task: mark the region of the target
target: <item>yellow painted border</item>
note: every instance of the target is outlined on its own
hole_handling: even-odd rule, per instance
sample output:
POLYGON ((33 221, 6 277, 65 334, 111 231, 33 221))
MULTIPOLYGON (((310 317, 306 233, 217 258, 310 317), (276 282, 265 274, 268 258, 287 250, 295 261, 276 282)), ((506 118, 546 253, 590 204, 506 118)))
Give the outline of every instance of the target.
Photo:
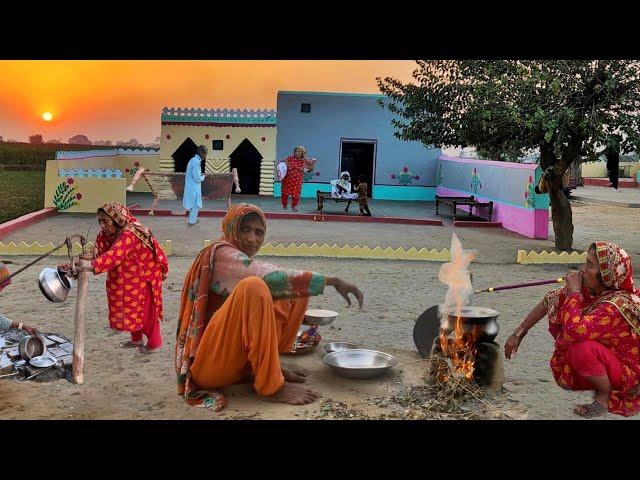
POLYGON ((548 251, 536 252, 532 251, 528 252, 524 250, 518 250, 517 259, 517 263, 522 264, 575 264, 584 263, 586 260, 587 252, 580 253, 574 252, 570 253, 566 252, 556 253, 558 252, 546 252, 548 251))
MULTIPOLYGON (((36 241, 29 244, 23 241, 18 243, 12 242, 6 243, 0 242, 0 255, 9 256, 34 256, 41 255, 54 248, 55 246, 51 241, 43 245, 36 241)), ((159 242, 166 255, 172 256, 172 240, 167 240, 163 242, 159 242)), ((72 248, 72 255, 78 255, 82 252, 82 248, 79 242, 74 242, 72 248)), ((67 256, 67 248, 64 246, 51 254, 54 256, 67 256)), ((87 248, 93 248, 93 243, 88 241, 87 248)))
MULTIPOLYGON (((445 262, 450 261, 450 253, 448 249, 439 250, 423 248, 417 249, 413 247, 406 249, 402 247, 395 248, 389 247, 384 248, 379 246, 373 248, 366 246, 351 246, 347 244, 343 246, 314 243, 310 245, 304 243, 297 245, 292 243, 287 246, 280 244, 265 243, 257 255, 262 256, 303 257, 359 258, 364 259, 409 260, 445 262)), ((203 247, 211 245, 211 240, 205 240, 203 247)))

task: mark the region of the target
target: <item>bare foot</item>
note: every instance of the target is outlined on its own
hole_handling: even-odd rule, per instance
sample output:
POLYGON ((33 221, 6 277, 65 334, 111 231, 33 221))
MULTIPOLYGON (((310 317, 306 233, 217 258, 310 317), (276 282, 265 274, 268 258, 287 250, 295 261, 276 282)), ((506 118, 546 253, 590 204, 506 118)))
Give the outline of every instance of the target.
POLYGON ((277 403, 282 403, 294 405, 302 405, 311 403, 317 400, 320 395, 319 393, 306 387, 286 382, 285 380, 283 387, 274 394, 269 396, 259 396, 262 400, 277 403))
POLYGON ((285 381, 295 383, 305 383, 307 375, 303 370, 295 369, 297 370, 286 370, 282 369, 282 373, 284 377, 285 381))
POLYGON ((121 343, 118 345, 122 348, 135 348, 139 347, 143 345, 143 342, 141 341, 139 342, 128 341, 121 343))

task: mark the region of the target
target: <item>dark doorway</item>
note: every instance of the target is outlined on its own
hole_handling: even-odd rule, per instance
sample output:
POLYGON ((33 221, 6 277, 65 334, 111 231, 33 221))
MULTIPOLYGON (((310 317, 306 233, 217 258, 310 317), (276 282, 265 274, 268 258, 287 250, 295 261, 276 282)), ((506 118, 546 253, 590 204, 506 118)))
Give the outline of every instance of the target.
POLYGON ((259 194, 261 162, 263 158, 259 152, 248 139, 244 139, 230 155, 230 169, 236 168, 238 173, 240 186, 242 194, 255 195, 259 194))
POLYGON ((175 168, 175 172, 185 172, 189 161, 196 154, 197 146, 192 139, 188 138, 178 147, 178 149, 171 155, 174 160, 175 168))
POLYGON ((376 140, 343 140, 341 142, 341 166, 340 171, 347 171, 350 173, 352 184, 355 184, 355 180, 361 175, 365 176, 368 188, 368 197, 372 196, 373 179, 376 148, 376 140))

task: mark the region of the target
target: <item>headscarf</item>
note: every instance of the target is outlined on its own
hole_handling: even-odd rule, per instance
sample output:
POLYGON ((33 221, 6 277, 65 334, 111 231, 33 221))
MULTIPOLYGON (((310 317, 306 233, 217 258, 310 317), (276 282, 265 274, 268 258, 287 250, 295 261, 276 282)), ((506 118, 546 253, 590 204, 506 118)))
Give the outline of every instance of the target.
POLYGON ((146 246, 157 256, 156 243, 152 233, 149 229, 137 221, 137 219, 132 215, 127 207, 117 202, 109 202, 100 207, 98 211, 102 210, 119 226, 121 231, 127 230, 133 233, 146 246))
POLYGON ((266 219, 261 209, 253 204, 242 203, 231 205, 222 221, 221 229, 223 234, 221 239, 238 249, 241 250, 241 244, 239 236, 242 219, 248 214, 253 212, 257 214, 262 221, 266 231, 266 219))
POLYGON ((252 212, 257 213, 266 227, 266 220, 262 211, 254 205, 241 203, 231 205, 222 221, 222 238, 200 251, 188 272, 182 290, 175 350, 175 364, 178 386, 178 394, 183 396, 186 402, 192 405, 212 408, 217 411, 221 410, 227 403, 223 395, 215 389, 204 389, 195 384, 191 377, 190 369, 198 349, 199 344, 210 319, 221 306, 225 299, 220 296, 212 293, 211 289, 216 249, 225 245, 240 249, 240 225, 244 216, 252 212))
POLYGON ((633 269, 631 259, 627 252, 616 244, 611 242, 596 242, 596 252, 603 283, 610 291, 605 292, 603 301, 611 303, 617 307, 625 319, 636 332, 640 335, 640 290, 634 288, 633 277, 633 269))
POLYGON ((341 172, 340 177, 337 183, 339 185, 346 190, 347 190, 347 193, 351 193, 351 190, 350 175, 348 171, 343 171, 345 172, 341 172), (346 176, 345 175, 349 178, 347 180, 343 180, 342 176, 346 176))
MULTIPOLYGON (((585 299, 584 308, 592 309, 597 303, 605 302, 615 305, 625 319, 636 332, 640 335, 640 290, 634 289, 633 278, 633 271, 631 259, 627 252, 615 243, 609 242, 595 242, 596 248, 596 254, 605 291, 596 297, 592 296, 584 286, 582 292, 585 299)), ((557 323, 557 314, 565 299, 565 286, 548 293, 545 297, 545 305, 547 309, 549 318, 552 323, 557 323)))
POLYGON ((11 279, 8 278, 10 274, 9 270, 8 269, 4 263, 0 261, 0 291, 1 291, 11 283, 11 279))

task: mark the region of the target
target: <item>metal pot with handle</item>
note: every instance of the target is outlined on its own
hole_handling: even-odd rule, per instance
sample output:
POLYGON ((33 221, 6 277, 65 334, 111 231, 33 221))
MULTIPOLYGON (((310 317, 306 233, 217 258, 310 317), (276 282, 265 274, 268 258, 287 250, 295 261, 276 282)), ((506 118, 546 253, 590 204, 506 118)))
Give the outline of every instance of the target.
POLYGON ((38 280, 39 287, 44 296, 50 301, 56 303, 62 302, 66 299, 71 288, 71 283, 64 272, 59 269, 49 268, 44 268, 40 274, 38 280))

